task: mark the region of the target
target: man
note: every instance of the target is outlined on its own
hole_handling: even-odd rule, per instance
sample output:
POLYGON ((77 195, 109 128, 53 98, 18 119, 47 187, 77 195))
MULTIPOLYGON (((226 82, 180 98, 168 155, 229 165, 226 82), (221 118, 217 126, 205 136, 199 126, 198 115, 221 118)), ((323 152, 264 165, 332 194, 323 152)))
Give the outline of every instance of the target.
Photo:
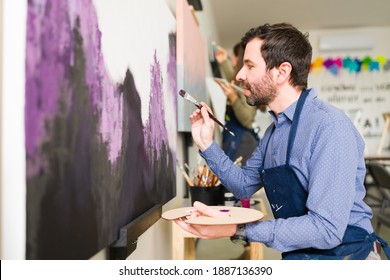
MULTIPOLYGON (((378 250, 383 246, 388 256, 389 250, 385 241, 374 234, 371 224, 372 211, 363 201, 365 190, 363 183, 365 174, 364 149, 364 142, 352 123, 343 112, 319 100, 315 89, 307 89, 307 80, 311 61, 312 49, 306 36, 289 24, 265 25, 250 29, 242 39, 242 43, 245 48, 244 65, 235 78, 241 82, 248 104, 255 106, 268 105, 273 122, 267 129, 256 150, 243 168, 235 166, 213 140, 214 124, 208 116, 207 111, 211 109, 203 103, 203 108, 194 112, 190 117, 193 138, 201 153, 212 170, 226 187, 237 197, 249 197, 263 185, 276 220, 266 220, 247 224, 243 226, 230 225, 222 226, 199 226, 187 224, 182 219, 175 222, 189 232, 206 239, 232 236, 233 239, 257 241, 282 252, 282 259, 380 259, 378 250)), ((194 203, 196 210, 192 215, 201 215, 217 216, 222 214, 200 203, 194 203)))

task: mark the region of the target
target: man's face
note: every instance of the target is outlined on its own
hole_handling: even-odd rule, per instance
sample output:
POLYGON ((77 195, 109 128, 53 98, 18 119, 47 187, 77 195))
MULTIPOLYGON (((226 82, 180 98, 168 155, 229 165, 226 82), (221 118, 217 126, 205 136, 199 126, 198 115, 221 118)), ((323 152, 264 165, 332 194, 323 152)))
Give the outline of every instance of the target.
POLYGON ((266 65, 260 51, 262 40, 254 37, 246 46, 244 56, 244 64, 236 76, 236 80, 240 81, 243 88, 247 103, 252 106, 267 105, 276 98, 276 87, 272 75, 269 71, 266 71, 266 65))

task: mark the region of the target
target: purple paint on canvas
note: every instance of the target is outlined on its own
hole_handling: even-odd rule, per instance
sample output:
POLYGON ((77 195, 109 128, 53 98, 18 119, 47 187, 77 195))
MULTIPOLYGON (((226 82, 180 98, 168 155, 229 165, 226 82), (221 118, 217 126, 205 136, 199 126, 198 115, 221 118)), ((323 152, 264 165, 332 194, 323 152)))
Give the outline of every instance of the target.
POLYGON ((159 61, 158 61, 156 52, 155 50, 154 56, 153 63, 150 67, 150 75, 151 79, 150 83, 150 90, 149 117, 145 125, 144 134, 146 149, 149 153, 153 162, 160 159, 162 154, 168 152, 168 137, 167 132, 165 126, 165 115, 164 100, 162 82, 161 69, 159 61), (158 152, 155 156, 151 151, 154 146, 158 152))
POLYGON ((101 135, 102 141, 106 143, 109 149, 109 159, 113 165, 121 151, 123 101, 116 85, 111 81, 105 68, 101 47, 101 33, 97 27, 98 23, 95 10, 91 1, 74 1, 72 6, 66 1, 44 1, 40 0, 29 6, 28 12, 27 33, 26 89, 28 89, 29 98, 27 98, 25 107, 26 115, 25 121, 26 127, 26 149, 28 158, 33 158, 28 164, 27 172, 28 176, 37 174, 44 164, 43 160, 39 154, 39 146, 50 137, 45 129, 50 125, 50 121, 58 109, 59 100, 61 95, 66 97, 63 101, 70 105, 72 100, 72 93, 67 82, 67 66, 74 64, 73 44, 74 46, 73 30, 75 23, 69 20, 78 18, 79 26, 83 39, 83 45, 86 63, 86 80, 89 90, 90 99, 95 113, 102 115, 99 119, 99 131, 101 135))
POLYGON ((67 65, 71 57, 72 41, 72 36, 70 32, 56 32, 56 29, 70 30, 70 25, 69 20, 63 10, 67 8, 66 2, 61 1, 53 5, 48 5, 44 6, 45 1, 37 1, 35 9, 28 9, 27 35, 26 88, 30 97, 26 99, 25 109, 27 113, 25 118, 26 130, 26 145, 27 157, 35 156, 34 161, 30 162, 27 171, 28 175, 36 174, 43 163, 41 158, 37 156, 38 152, 37 150, 42 141, 48 137, 45 132, 46 120, 54 115, 57 111, 58 101, 61 93, 60 89, 64 91, 68 90, 67 84, 63 83, 66 73, 65 65, 67 65), (54 23, 51 25, 44 25, 42 21, 49 21, 54 23), (37 77, 46 77, 46 79, 37 79, 37 77))
POLYGON ((169 150, 168 134, 165 128, 166 121, 161 69, 156 52, 150 69, 152 90, 149 94, 150 115, 144 127, 141 114, 141 99, 131 71, 126 69, 123 80, 116 83, 110 80, 105 68, 101 45, 101 36, 93 1, 84 0, 59 1, 55 0, 28 0, 25 121, 27 160, 27 215, 26 258, 61 259, 88 258, 117 239, 120 228, 157 204, 163 204, 173 197, 175 192, 175 150, 169 150))
MULTIPOLYGON (((176 33, 170 33, 169 36, 169 53, 167 69, 168 77, 168 84, 170 91, 173 95, 174 105, 175 108, 177 107, 177 73, 176 52, 176 33)), ((177 119, 177 111, 175 110, 175 115, 177 119)))
POLYGON ((92 103, 97 113, 101 112, 101 117, 99 125, 99 129, 103 141, 109 145, 109 160, 114 164, 121 151, 122 128, 123 102, 120 94, 116 89, 116 85, 114 85, 110 79, 105 67, 101 46, 101 31, 97 28, 98 22, 96 12, 94 8, 85 9, 94 5, 89 0, 87 6, 85 1, 78 1, 76 11, 79 11, 80 27, 81 33, 84 40, 83 44, 87 68, 86 81, 88 85, 92 103))

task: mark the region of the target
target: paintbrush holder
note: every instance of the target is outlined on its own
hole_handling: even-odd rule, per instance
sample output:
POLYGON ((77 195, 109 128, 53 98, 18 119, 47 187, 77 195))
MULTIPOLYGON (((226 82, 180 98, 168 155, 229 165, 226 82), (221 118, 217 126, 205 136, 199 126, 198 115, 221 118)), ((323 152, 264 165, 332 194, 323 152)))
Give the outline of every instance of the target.
POLYGON ((211 205, 215 206, 220 205, 224 205, 224 197, 225 189, 226 188, 221 185, 217 186, 207 187, 203 187, 197 186, 189 187, 191 199, 191 204, 192 206, 195 201, 199 201, 207 205, 211 205))

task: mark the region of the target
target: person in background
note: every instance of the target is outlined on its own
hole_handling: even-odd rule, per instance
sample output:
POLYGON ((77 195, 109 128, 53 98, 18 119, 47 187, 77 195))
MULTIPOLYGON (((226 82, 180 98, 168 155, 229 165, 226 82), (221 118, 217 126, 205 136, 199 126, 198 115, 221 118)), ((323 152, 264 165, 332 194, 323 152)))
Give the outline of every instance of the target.
MULTIPOLYGON (((237 167, 213 140, 214 123, 209 117, 207 111, 211 109, 204 102, 201 110, 197 109, 190 117, 192 128, 192 136, 199 149, 201 155, 226 188, 233 192, 236 197, 249 197, 263 185, 275 219, 259 221, 241 225, 206 226, 189 224, 180 219, 174 221, 185 230, 201 238, 208 239, 224 237, 231 237, 232 241, 256 241, 282 252, 282 259, 380 259, 380 251, 383 247, 389 259, 390 250, 386 242, 374 233, 371 222, 372 211, 363 200, 365 193, 363 182, 366 173, 364 157, 364 141, 349 118, 340 110, 320 100, 315 89, 309 89, 307 83, 312 55, 312 49, 307 36, 289 24, 283 23, 271 25, 267 24, 249 30, 241 40, 245 49, 244 64, 235 78, 241 82, 248 104, 255 106, 268 105, 273 122, 268 128, 252 156, 243 167, 237 167)), ((195 210, 189 218, 200 215, 206 215, 214 217, 226 215, 199 202, 194 202, 195 210)))
POLYGON ((237 73, 237 69, 241 69, 242 63, 243 49, 240 42, 238 42, 238 43, 234 45, 231 56, 229 58, 228 52, 223 48, 219 46, 217 48, 215 52, 215 57, 226 79, 229 81, 235 80, 235 76, 237 73))
POLYGON ((222 140, 222 148, 231 160, 235 161, 237 158, 242 157, 241 164, 244 164, 258 145, 259 137, 253 126, 255 122, 256 108, 247 104, 245 96, 236 88, 232 85, 235 83, 234 78, 243 64, 243 48, 239 43, 234 46, 230 61, 231 65, 229 63, 228 56, 226 50, 220 47, 216 52, 216 59, 221 67, 224 74, 230 84, 217 80, 215 81, 219 84, 227 98, 227 102, 225 114, 225 125, 236 135, 233 136, 225 130, 223 131, 222 140))

